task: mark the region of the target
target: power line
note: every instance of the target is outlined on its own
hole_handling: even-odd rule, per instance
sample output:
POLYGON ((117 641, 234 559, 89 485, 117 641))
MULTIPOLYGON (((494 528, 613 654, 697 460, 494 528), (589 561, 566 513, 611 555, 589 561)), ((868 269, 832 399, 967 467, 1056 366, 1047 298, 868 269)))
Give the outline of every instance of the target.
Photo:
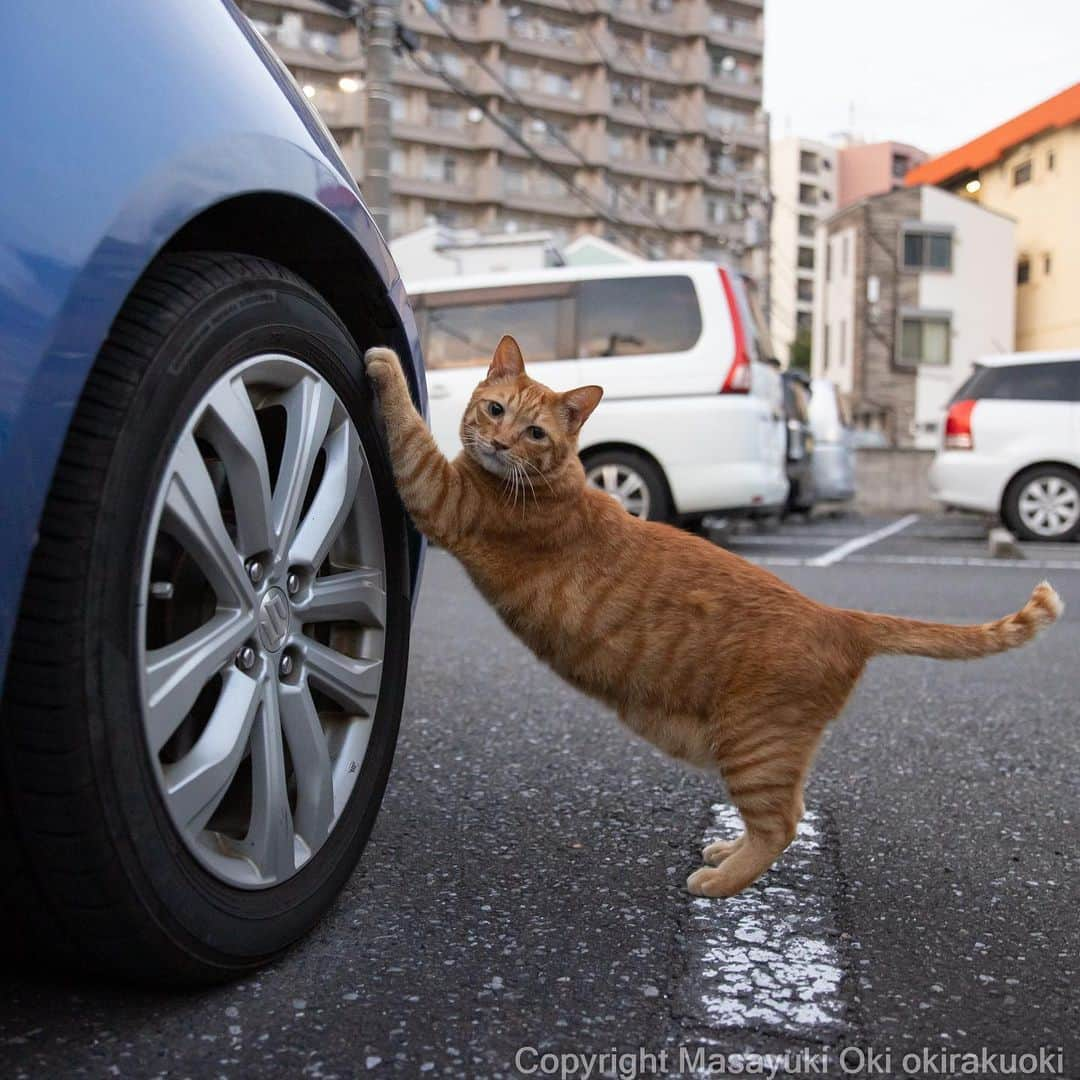
MULTIPOLYGON (((506 96, 529 116, 543 124, 547 133, 587 169, 595 168, 583 154, 543 117, 520 98, 516 92, 482 56, 478 56, 467 50, 470 57, 503 91, 506 96)), ((446 18, 432 5, 425 4, 425 11, 453 42, 463 49, 469 44, 459 36, 446 18)), ((656 217, 646 205, 635 199, 630 199, 631 205, 635 205, 662 233, 674 233, 678 231, 656 217)), ((540 155, 532 146, 518 140, 533 157, 539 159, 540 155)))
POLYGON ((448 73, 440 62, 436 61, 434 68, 420 59, 415 48, 406 48, 411 61, 425 74, 439 78, 458 94, 476 107, 512 140, 522 147, 535 162, 552 174, 574 195, 598 216, 607 222, 612 229, 629 241, 631 245, 646 258, 650 257, 650 252, 640 244, 627 223, 609 213, 605 207, 597 203, 589 193, 563 175, 556 164, 538 154, 525 139, 488 106, 483 95, 469 89, 456 78, 448 73))

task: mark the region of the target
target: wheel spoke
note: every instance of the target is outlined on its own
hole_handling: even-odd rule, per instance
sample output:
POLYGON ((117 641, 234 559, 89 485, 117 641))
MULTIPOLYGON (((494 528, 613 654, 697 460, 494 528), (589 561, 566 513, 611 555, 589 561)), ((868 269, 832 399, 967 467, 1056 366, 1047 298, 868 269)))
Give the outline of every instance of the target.
POLYGON ((328 834, 334 816, 333 776, 327 741, 309 690, 303 683, 293 685, 282 683, 279 690, 279 701, 282 725, 291 756, 297 785, 295 828, 312 850, 317 849, 328 834))
POLYGON ((243 756, 260 702, 260 682, 234 670, 226 676, 220 697, 202 734, 191 751, 178 762, 164 768, 166 799, 171 814, 180 827, 195 833, 201 831, 218 806, 232 781, 243 756))
POLYGON ((270 880, 282 880, 292 874, 296 865, 293 821, 288 796, 277 683, 269 679, 264 688, 262 707, 251 736, 252 802, 250 826, 244 845, 264 878, 270 880))
POLYGON ((200 431, 216 449, 224 464, 237 520, 238 546, 245 556, 273 548, 273 530, 271 520, 271 490, 265 446, 250 398, 242 378, 238 377, 217 386, 207 403, 207 410, 200 424, 200 431))
POLYGON ((232 603, 250 609, 253 605, 253 593, 245 571, 243 561, 227 532, 214 488, 204 461, 193 436, 189 434, 181 439, 172 459, 173 473, 169 479, 163 514, 163 527, 176 538, 196 561, 222 604, 232 603))
POLYGON ((334 403, 334 393, 325 383, 304 377, 281 398, 287 414, 286 436, 276 485, 272 501, 273 526, 276 539, 275 556, 280 559, 291 546, 318 454, 326 438, 334 403))
POLYGON ((370 717, 374 715, 381 677, 381 661, 354 659, 310 639, 305 639, 303 646, 309 681, 350 713, 370 717))
POLYGON ((289 565, 302 565, 317 571, 337 537, 354 503, 361 470, 358 435, 350 423, 343 423, 325 439, 327 462, 318 490, 289 550, 289 565))
POLYGON ((238 650, 254 631, 251 616, 225 611, 218 613, 202 626, 169 645, 149 651, 146 655, 146 723, 151 752, 156 756, 191 709, 204 687, 215 674, 229 667, 238 650))
POLYGON ((602 484, 603 489, 608 493, 614 495, 618 490, 618 472, 615 465, 608 464, 603 466, 601 470, 602 484))
POLYGON ((386 595, 382 585, 382 571, 370 569, 359 569, 313 580, 310 600, 296 610, 303 622, 318 623, 332 621, 352 621, 365 626, 382 627, 385 623, 386 595))

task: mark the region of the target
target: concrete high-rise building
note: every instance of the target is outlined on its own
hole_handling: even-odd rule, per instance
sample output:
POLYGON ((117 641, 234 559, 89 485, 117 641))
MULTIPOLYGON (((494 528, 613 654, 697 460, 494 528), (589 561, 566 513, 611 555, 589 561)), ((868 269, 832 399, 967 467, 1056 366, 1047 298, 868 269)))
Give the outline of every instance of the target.
MULTIPOLYGON (((761 113, 764 0, 493 0, 443 3, 434 18, 419 0, 402 0, 400 22, 416 36, 425 73, 405 52, 395 64, 392 236, 432 223, 491 231, 543 229, 561 243, 590 232, 649 256, 729 258, 756 275, 764 271, 763 195, 766 135, 761 113), (434 72, 440 68, 481 98, 466 101, 434 72), (527 151, 484 114, 491 110, 528 145, 527 151), (538 163, 534 154, 557 166, 559 177, 538 163), (588 194, 591 205, 574 194, 563 180, 588 194)), ((313 0, 240 0, 240 5, 292 72, 338 141, 354 176, 363 179, 364 53, 356 27, 332 8, 313 0)))
POLYGON ((770 327, 774 350, 783 364, 787 365, 793 361, 804 363, 810 351, 814 294, 815 234, 818 223, 836 211, 836 150, 827 144, 789 136, 773 142, 770 153, 771 187, 773 198, 771 261, 771 306, 770 327), (798 344, 795 355, 791 349, 798 344))
POLYGON ((926 162, 907 177, 909 183, 935 184, 1016 220, 1016 348, 1022 350, 1047 350, 1080 347, 1080 211, 1080 83, 1076 84, 964 145, 926 162))

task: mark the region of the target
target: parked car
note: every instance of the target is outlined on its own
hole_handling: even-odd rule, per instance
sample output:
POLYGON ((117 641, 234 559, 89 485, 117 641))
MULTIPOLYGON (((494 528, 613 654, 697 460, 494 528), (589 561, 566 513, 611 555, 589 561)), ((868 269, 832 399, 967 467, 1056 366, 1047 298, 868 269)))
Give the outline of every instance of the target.
POLYGON ((471 392, 482 377, 501 334, 511 331, 521 343, 530 376, 560 391, 592 382, 605 387, 604 399, 582 432, 581 453, 589 481, 617 498, 634 515, 659 521, 716 510, 751 511, 782 507, 787 494, 780 375, 762 361, 752 322, 747 315, 744 285, 738 276, 707 262, 638 262, 615 266, 574 267, 462 277, 419 283, 410 291, 421 327, 429 379, 432 429, 441 448, 453 456, 460 448, 458 426, 471 392))
POLYGON ((789 492, 786 509, 793 512, 809 513, 816 501, 814 465, 815 447, 809 416, 810 391, 808 378, 800 372, 789 369, 782 374, 786 425, 786 466, 789 483, 789 492))
POLYGON ((930 470, 931 496, 948 506, 1000 515, 1015 535, 1026 540, 1071 540, 1080 536, 1080 349, 1055 352, 1016 353, 982 358, 949 403, 943 429, 943 442, 930 470))
POLYGON ((2 904, 9 948, 130 977, 189 982, 220 979, 262 965, 312 927, 352 872, 374 823, 392 760, 403 696, 410 621, 424 546, 401 512, 360 359, 365 347, 382 342, 400 352, 419 407, 425 406, 424 376, 415 322, 394 265, 332 140, 284 69, 236 8, 222 0, 113 0, 106 16, 94 5, 19 4, 4 21, 0 123, 11 151, 0 158, 0 545, 5 573, 0 580, 2 904))
POLYGON ((814 441, 813 470, 816 497, 821 502, 845 502, 855 497, 855 455, 851 428, 847 421, 843 404, 836 386, 830 379, 816 378, 810 382, 809 421, 814 441))

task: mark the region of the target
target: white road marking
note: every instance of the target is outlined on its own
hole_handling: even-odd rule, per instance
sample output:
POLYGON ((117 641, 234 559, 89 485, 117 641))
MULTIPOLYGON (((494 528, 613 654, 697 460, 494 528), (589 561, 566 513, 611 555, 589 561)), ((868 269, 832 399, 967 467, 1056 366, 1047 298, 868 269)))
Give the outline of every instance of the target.
MULTIPOLYGON (((859 565, 894 565, 960 567, 983 567, 999 569, 1061 570, 1080 571, 1080 558, 1073 561, 1054 560, 1000 559, 953 556, 937 556, 869 555, 850 558, 847 562, 859 565)), ((755 564, 765 566, 784 566, 821 567, 821 563, 815 559, 803 559, 784 556, 747 558, 755 564)))
POLYGON ((919 514, 910 514, 890 524, 872 532, 845 542, 817 557, 808 561, 807 565, 823 567, 832 565, 842 560, 852 553, 902 531, 919 519, 919 514))
MULTIPOLYGON (((700 1021, 712 1028, 765 1028, 791 1035, 831 1033, 846 1027, 841 988, 843 976, 842 961, 833 938, 826 931, 834 925, 827 901, 814 887, 814 878, 822 878, 822 868, 817 865, 821 847, 814 812, 807 813, 781 863, 786 880, 793 878, 804 884, 797 890, 769 883, 769 876, 737 896, 726 900, 694 899, 687 937, 689 945, 688 1002, 700 1021)), ((741 832, 742 824, 734 807, 718 803, 712 807, 714 821, 705 842, 741 832)))

